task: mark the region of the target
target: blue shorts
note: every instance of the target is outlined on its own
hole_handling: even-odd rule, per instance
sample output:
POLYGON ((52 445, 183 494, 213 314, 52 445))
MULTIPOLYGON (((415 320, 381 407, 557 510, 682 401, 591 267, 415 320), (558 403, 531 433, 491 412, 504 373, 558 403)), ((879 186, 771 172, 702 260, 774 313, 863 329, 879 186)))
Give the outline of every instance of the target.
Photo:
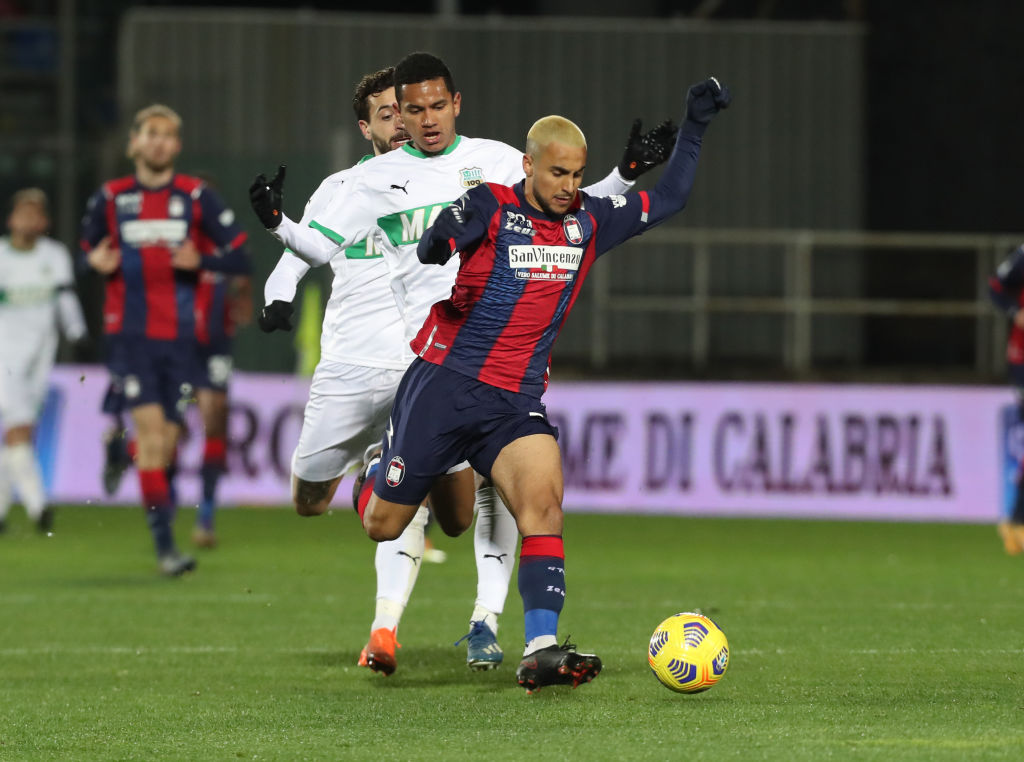
POLYGON ((209 389, 222 392, 227 392, 233 368, 232 343, 231 338, 223 337, 205 344, 197 342, 197 387, 203 389, 209 389))
POLYGON ((538 398, 505 390, 417 358, 405 373, 399 386, 385 435, 384 448, 373 491, 382 499, 405 505, 419 505, 427 495, 435 479, 467 459, 475 471, 489 477, 493 464, 501 450, 512 441, 533 434, 547 434, 557 438, 557 429, 548 422, 544 405, 538 398))
POLYGON ((107 336, 107 366, 111 375, 111 383, 103 403, 104 412, 115 413, 142 405, 156 403, 162 405, 166 419, 181 424, 188 404, 193 400, 197 377, 195 340, 160 340, 131 336, 107 336))

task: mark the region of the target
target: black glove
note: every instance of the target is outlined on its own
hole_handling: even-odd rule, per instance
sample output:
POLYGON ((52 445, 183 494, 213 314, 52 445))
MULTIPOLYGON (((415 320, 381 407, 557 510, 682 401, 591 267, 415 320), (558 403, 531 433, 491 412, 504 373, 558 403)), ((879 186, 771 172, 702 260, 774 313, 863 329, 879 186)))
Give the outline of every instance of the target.
POLYGON ((665 161, 669 156, 674 145, 678 129, 670 120, 666 120, 645 134, 641 134, 642 121, 638 117, 633 123, 622 158, 618 166, 619 173, 625 180, 632 181, 649 170, 665 161))
POLYGON ((719 110, 727 108, 731 102, 731 94, 728 87, 721 85, 715 77, 710 77, 703 82, 692 85, 689 89, 687 95, 686 119, 699 125, 708 125, 719 110))
POLYGON ((471 218, 471 211, 465 207, 464 199, 460 199, 447 207, 439 213, 432 226, 434 233, 434 242, 441 240, 446 242, 450 239, 458 238, 461 234, 465 232, 466 226, 471 218))
POLYGON ((259 174, 249 188, 251 206, 265 228, 272 229, 277 228, 281 221, 281 211, 283 204, 283 185, 285 177, 286 168, 283 164, 278 167, 277 173, 269 182, 264 174, 259 174))
POLYGON ((446 207, 440 212, 429 230, 429 234, 423 237, 417 247, 417 254, 421 262, 426 263, 444 264, 449 260, 453 253, 449 240, 458 238, 465 232, 467 224, 471 218, 471 212, 466 207, 465 196, 446 207))
POLYGON ((293 327, 291 320, 294 311, 292 303, 274 299, 269 305, 264 306, 258 317, 258 324, 263 332, 270 333, 276 330, 282 330, 291 331, 293 327))

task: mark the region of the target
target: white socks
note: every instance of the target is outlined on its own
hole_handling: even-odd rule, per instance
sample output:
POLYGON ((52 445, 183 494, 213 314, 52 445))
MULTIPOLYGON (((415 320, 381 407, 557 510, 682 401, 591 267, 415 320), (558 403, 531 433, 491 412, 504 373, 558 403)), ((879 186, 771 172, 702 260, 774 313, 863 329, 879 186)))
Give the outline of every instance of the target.
POLYGON ((4 446, 0 451, 0 470, 3 474, 0 478, 0 518, 5 517, 9 506, 11 484, 16 490, 30 519, 36 522, 42 514, 46 504, 41 472, 32 447, 28 442, 11 446, 4 446))
POLYGON ((502 612, 516 561, 516 551, 519 535, 516 521, 492 486, 484 486, 476 491, 476 521, 474 531, 474 548, 478 575, 477 596, 472 621, 485 621, 495 634, 497 633, 497 616, 502 612))
POLYGON ((410 523, 397 539, 378 543, 375 558, 377 588, 375 616, 371 626, 371 631, 381 628, 393 629, 397 627, 419 573, 424 549, 424 531, 428 516, 428 509, 422 505, 410 523))
MULTIPOLYGON (((477 490, 475 510, 477 514, 474 531, 474 549, 478 573, 477 598, 470 621, 482 621, 497 635, 498 617, 502 612, 515 565, 519 533, 515 520, 493 487, 487 486, 477 490)), ((396 629, 418 576, 424 551, 424 532, 429 510, 422 506, 399 538, 378 544, 375 559, 377 578, 376 609, 371 631, 381 628, 396 629)))

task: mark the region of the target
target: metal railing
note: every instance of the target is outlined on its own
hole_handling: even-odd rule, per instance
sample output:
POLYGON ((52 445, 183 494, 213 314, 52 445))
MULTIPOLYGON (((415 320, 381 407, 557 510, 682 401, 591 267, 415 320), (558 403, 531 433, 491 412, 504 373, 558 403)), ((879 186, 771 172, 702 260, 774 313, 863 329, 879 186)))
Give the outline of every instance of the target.
POLYGON ((657 228, 630 242, 631 246, 669 245, 691 254, 690 292, 670 295, 618 294, 609 268, 595 269, 593 281, 593 322, 589 360, 595 368, 607 367, 612 359, 609 348, 610 322, 626 314, 667 313, 691 315, 692 364, 698 370, 708 367, 710 342, 710 317, 717 313, 775 314, 785 316, 782 349, 782 367, 796 378, 807 378, 814 370, 811 339, 814 318, 821 315, 974 318, 975 348, 974 372, 981 378, 1005 372, 1006 319, 991 305, 987 295, 989 278, 1006 255, 1024 240, 1024 234, 923 233, 763 229, 695 229, 657 228), (974 297, 970 299, 909 299, 813 296, 812 290, 813 268, 825 266, 829 255, 841 250, 881 250, 896 252, 959 251, 974 258, 974 297), (711 272, 715 247, 779 247, 783 257, 783 289, 777 296, 723 296, 710 293, 711 272))

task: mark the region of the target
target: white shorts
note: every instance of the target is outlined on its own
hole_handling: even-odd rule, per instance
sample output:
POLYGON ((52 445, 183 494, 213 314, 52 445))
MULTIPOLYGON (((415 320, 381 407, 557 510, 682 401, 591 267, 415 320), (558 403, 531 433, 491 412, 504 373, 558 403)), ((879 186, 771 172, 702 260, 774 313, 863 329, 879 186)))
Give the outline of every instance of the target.
POLYGON ((6 429, 24 425, 32 425, 36 422, 49 387, 49 376, 52 369, 56 342, 43 341, 42 345, 33 344, 28 351, 15 351, 6 357, 0 358, 0 424, 6 429))
POLYGON ((366 449, 381 440, 398 386, 405 371, 371 368, 321 360, 314 373, 298 444, 292 458, 292 473, 296 478, 310 482, 330 481, 362 463, 366 449))

